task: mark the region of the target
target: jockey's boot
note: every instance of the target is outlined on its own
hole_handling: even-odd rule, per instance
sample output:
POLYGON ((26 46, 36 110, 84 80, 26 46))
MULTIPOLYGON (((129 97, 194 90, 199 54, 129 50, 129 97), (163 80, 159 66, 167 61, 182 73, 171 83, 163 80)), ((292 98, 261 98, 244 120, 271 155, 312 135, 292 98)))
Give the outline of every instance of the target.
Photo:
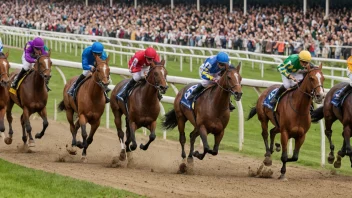
POLYGON ((346 85, 345 89, 338 94, 336 95, 336 99, 339 100, 341 100, 344 95, 349 91, 352 89, 352 88, 349 84, 347 85, 346 85))
POLYGON ((74 93, 75 90, 77 86, 81 81, 85 79, 85 76, 82 74, 81 74, 76 81, 72 87, 71 85, 71 87, 68 91, 67 93, 71 96, 73 97, 74 93))
POLYGON ((236 109, 234 105, 232 103, 230 99, 229 105, 229 109, 231 112, 235 109, 236 109))
POLYGON ((126 85, 126 86, 124 90, 120 95, 121 99, 122 97, 125 102, 126 99, 129 91, 136 83, 136 81, 132 78, 126 85))
POLYGON ((196 87, 188 98, 188 100, 192 99, 200 93, 204 88, 201 84, 198 84, 197 87, 196 87))
POLYGON ((11 88, 16 89, 17 86, 20 79, 22 79, 26 72, 27 72, 26 70, 22 68, 20 72, 18 74, 13 81, 11 85, 11 88))
POLYGON ((275 95, 270 101, 271 104, 276 104, 278 100, 278 99, 282 94, 283 93, 286 91, 286 87, 285 89, 284 85, 283 86, 282 84, 278 90, 275 95))

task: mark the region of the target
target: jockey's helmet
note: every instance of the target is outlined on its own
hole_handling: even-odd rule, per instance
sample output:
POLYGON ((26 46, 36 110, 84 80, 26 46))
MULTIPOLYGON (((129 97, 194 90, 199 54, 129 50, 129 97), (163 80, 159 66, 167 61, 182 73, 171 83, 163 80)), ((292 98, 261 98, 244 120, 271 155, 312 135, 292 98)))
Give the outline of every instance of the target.
POLYGON ((218 53, 216 58, 218 63, 222 63, 227 64, 229 63, 229 57, 227 53, 223 52, 220 52, 218 53))
POLYGON ((154 48, 150 47, 148 47, 145 51, 145 56, 146 58, 150 58, 155 59, 157 54, 156 50, 154 48))
POLYGON ((103 53, 104 49, 103 43, 102 45, 100 42, 94 42, 92 46, 92 52, 95 53, 99 54, 103 53))
POLYGON ((43 48, 44 47, 44 43, 43 39, 39 38, 41 37, 38 37, 34 38, 33 42, 32 40, 33 47, 38 48, 43 48))
POLYGON ((312 58, 310 52, 306 50, 302 50, 299 54, 299 58, 301 62, 302 61, 310 63, 312 58))

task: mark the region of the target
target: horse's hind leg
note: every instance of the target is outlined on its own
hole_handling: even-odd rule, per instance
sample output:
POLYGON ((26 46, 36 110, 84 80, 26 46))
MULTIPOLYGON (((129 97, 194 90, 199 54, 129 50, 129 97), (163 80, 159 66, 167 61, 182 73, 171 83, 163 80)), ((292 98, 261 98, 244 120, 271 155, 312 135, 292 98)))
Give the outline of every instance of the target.
POLYGON ((46 107, 44 107, 40 113, 39 111, 39 114, 43 120, 43 128, 41 132, 36 134, 35 137, 36 139, 40 139, 44 136, 46 128, 47 128, 49 124, 48 125, 47 114, 46 107))
POLYGON ((148 140, 147 144, 143 145, 141 142, 140 146, 140 149, 145 150, 147 150, 150 144, 150 143, 154 141, 156 137, 155 133, 156 125, 156 121, 155 121, 149 126, 148 127, 148 128, 150 131, 151 132, 149 136, 149 140, 148 140))
POLYGON ((77 143, 76 138, 78 128, 79 130, 80 124, 79 126, 79 121, 76 122, 76 124, 74 124, 73 116, 74 112, 73 109, 69 108, 66 111, 66 116, 70 126, 70 131, 72 135, 72 138, 71 147, 66 150, 72 155, 76 155, 77 151, 76 150, 77 143))
MULTIPOLYGON (((82 149, 83 148, 87 147, 87 135, 88 137, 86 129, 87 120, 85 116, 86 115, 81 114, 80 116, 79 114, 79 123, 81 127, 82 138, 83 140, 82 142, 78 141, 77 142, 77 146, 82 149)), ((86 154, 85 149, 82 153, 82 158, 84 158, 86 154)))
MULTIPOLYGON (((179 143, 180 141, 182 151, 181 152, 181 156, 184 160, 186 158, 185 147, 186 140, 185 133, 185 123, 186 121, 184 116, 177 118, 178 125, 179 137, 179 143)), ((191 154, 190 152, 191 159, 192 158, 193 158, 191 154)))
POLYGON ((97 129, 100 125, 100 119, 94 123, 91 123, 91 128, 90 133, 87 139, 87 143, 83 149, 82 156, 82 161, 85 162, 87 161, 86 156, 86 152, 89 145, 93 142, 93 138, 95 133, 97 129))
POLYGON ((12 111, 11 113, 14 103, 11 99, 7 105, 6 114, 7 120, 9 124, 9 136, 5 138, 5 143, 8 144, 8 145, 12 143, 13 130, 12 127, 12 120, 13 122, 12 111))
POLYGON ((262 131, 262 135, 266 150, 266 152, 264 156, 265 156, 265 160, 262 162, 267 166, 268 166, 272 165, 272 161, 270 157, 271 157, 271 152, 269 148, 268 139, 269 134, 268 133, 268 119, 266 118, 264 119, 260 119, 261 123, 262 131))
MULTIPOLYGON (((334 167, 336 168, 340 168, 341 166, 341 162, 342 158, 346 155, 346 142, 343 138, 343 145, 341 149, 342 150, 339 150, 337 154, 337 158, 335 162, 334 163, 334 167)), ((344 137, 344 132, 342 132, 342 136, 344 137)))
MULTIPOLYGON (((24 126, 29 137, 29 145, 30 147, 34 147, 35 146, 33 137, 32 136, 32 128, 30 123, 29 118, 31 114, 28 108, 26 107, 23 108, 23 115, 22 113, 23 118, 22 116, 23 126, 24 126)), ((27 138, 25 134, 24 133, 22 139, 25 144, 27 142, 27 138)))
POLYGON ((25 128, 25 122, 23 114, 21 116, 21 122, 22 130, 23 136, 22 134, 22 139, 25 145, 27 142, 27 136, 25 128))
POLYGON ((352 151, 350 143, 351 131, 351 129, 349 125, 345 125, 347 126, 344 126, 344 134, 343 132, 344 139, 346 143, 346 155, 351 156, 352 156, 352 151))
POLYGON ((334 119, 330 118, 326 118, 325 121, 325 134, 329 141, 330 147, 330 152, 328 158, 328 162, 329 164, 333 164, 334 160, 335 160, 334 151, 335 146, 334 145, 332 141, 332 126, 333 122, 337 119, 336 118, 334 119))
POLYGON ((6 111, 6 108, 4 108, 0 110, 0 132, 4 132, 5 130, 4 119, 6 111))
POLYGON ((193 155, 194 156, 201 160, 203 160, 204 157, 209 150, 209 147, 207 139, 207 133, 206 129, 204 125, 201 125, 199 129, 199 133, 201 137, 203 144, 203 153, 200 153, 197 151, 194 152, 193 155))

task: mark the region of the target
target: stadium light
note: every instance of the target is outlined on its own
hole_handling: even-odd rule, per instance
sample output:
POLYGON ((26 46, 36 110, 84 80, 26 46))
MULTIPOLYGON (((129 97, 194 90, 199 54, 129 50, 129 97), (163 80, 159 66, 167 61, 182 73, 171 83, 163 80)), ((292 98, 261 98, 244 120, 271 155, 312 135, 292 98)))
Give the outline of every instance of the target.
POLYGON ((303 14, 306 15, 307 7, 307 0, 303 0, 303 14))
POLYGON ((197 11, 200 11, 200 0, 197 0, 197 11))
POLYGON ((244 7, 243 11, 244 13, 242 14, 246 15, 247 13, 247 0, 244 0, 244 7))
POLYGON ((233 0, 230 0, 230 13, 232 13, 233 9, 233 0))
POLYGON ((329 0, 326 0, 325 14, 325 17, 328 17, 329 13, 329 0))

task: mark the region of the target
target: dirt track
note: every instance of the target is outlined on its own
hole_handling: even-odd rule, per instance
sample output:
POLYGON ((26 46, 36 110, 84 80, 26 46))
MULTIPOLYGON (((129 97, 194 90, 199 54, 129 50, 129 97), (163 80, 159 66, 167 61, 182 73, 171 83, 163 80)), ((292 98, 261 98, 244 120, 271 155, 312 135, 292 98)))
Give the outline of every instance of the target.
MULTIPOLYGON (((185 175, 176 174, 178 167, 181 162, 179 142, 159 140, 151 144, 148 151, 137 150, 133 155, 133 163, 132 167, 109 168, 113 157, 119 155, 120 147, 115 131, 111 130, 99 129, 96 134, 93 142, 87 151, 88 164, 81 163, 81 150, 78 151, 78 155, 72 157, 67 154, 65 145, 71 143, 71 135, 67 124, 57 123, 51 121, 46 134, 42 140, 37 140, 32 153, 22 153, 17 147, 22 147, 21 133, 18 118, 14 118, 15 133, 12 145, 8 146, 4 142, 0 141, 0 157, 6 160, 32 168, 60 174, 93 182, 98 184, 115 187, 151 197, 271 197, 345 197, 352 194, 352 188, 350 188, 352 177, 333 175, 328 171, 319 171, 295 166, 294 164, 288 164, 287 175, 288 181, 286 182, 275 179, 279 176, 280 164, 274 161, 271 168, 274 172, 273 178, 269 179, 248 177, 248 167, 257 168, 263 159, 256 159, 244 157, 238 154, 221 151, 218 156, 211 156, 207 155, 203 161, 195 160, 193 173, 185 175), (64 158, 66 162, 58 162, 58 158, 64 158)), ((32 126, 35 133, 41 129, 41 120, 33 120, 32 126)), ((147 137, 140 136, 137 143, 146 142, 147 137)))

